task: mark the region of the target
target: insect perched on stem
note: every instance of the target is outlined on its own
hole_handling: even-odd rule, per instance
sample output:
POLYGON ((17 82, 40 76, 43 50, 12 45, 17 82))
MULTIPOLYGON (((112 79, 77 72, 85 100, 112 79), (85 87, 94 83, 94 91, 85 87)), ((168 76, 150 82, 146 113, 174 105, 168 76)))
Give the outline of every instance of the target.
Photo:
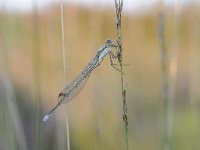
POLYGON ((62 104, 68 102, 72 99, 81 91, 89 77, 91 73, 95 68, 99 66, 108 53, 110 57, 111 66, 115 68, 117 70, 121 72, 118 68, 115 67, 112 60, 116 58, 117 58, 111 50, 112 47, 117 47, 111 40, 107 40, 105 45, 100 48, 97 52, 96 55, 91 61, 84 69, 76 78, 73 82, 68 85, 62 90, 58 96, 58 102, 56 106, 52 108, 52 109, 49 113, 44 116, 43 121, 46 122, 51 116, 58 107, 62 104))

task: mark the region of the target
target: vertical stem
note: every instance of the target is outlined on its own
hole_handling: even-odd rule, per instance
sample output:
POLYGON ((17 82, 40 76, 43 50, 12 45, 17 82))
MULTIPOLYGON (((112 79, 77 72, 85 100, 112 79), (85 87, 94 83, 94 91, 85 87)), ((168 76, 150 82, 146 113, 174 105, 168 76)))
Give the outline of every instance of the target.
POLYGON ((122 46, 122 42, 121 25, 121 16, 123 5, 123 0, 115 0, 116 15, 116 19, 117 35, 117 55, 120 66, 121 76, 121 88, 123 104, 123 109, 122 107, 123 111, 123 117, 125 132, 126 145, 126 149, 128 150, 128 123, 127 110, 126 93, 126 89, 124 87, 124 82, 123 71, 122 50, 123 52, 122 46))
MULTIPOLYGON (((64 80, 64 85, 66 85, 66 55, 65 46, 64 41, 65 43, 65 39, 64 32, 65 34, 64 29, 64 11, 63 4, 63 0, 60 0, 61 14, 61 23, 62 39, 62 50, 63 60, 63 64, 64 80)), ((69 128, 69 123, 68 112, 66 109, 66 126, 67 142, 67 149, 70 150, 70 143, 69 128)))
POLYGON ((170 78, 169 83, 169 102, 167 108, 167 114, 166 114, 168 125, 167 123, 168 129, 167 136, 169 140, 170 144, 172 141, 172 134, 174 118, 175 100, 176 82, 177 78, 177 74, 178 56, 179 39, 180 29, 180 1, 178 0, 175 1, 174 16, 174 33, 172 49, 173 49, 172 54, 170 61, 169 68, 169 74, 170 78))
POLYGON ((161 6, 159 17, 159 24, 158 35, 160 47, 161 55, 161 66, 163 78, 163 97, 165 102, 167 102, 168 96, 167 98, 168 92, 168 63, 169 63, 167 50, 166 46, 165 35, 165 19, 164 6, 164 2, 161 0, 161 4, 160 8, 161 6))
POLYGON ((171 146, 170 141, 171 141, 169 135, 169 114, 169 102, 170 104, 169 97, 169 61, 168 54, 166 46, 165 33, 165 11, 164 0, 161 0, 160 3, 160 10, 159 15, 158 34, 158 38, 160 47, 161 61, 162 80, 162 94, 164 102, 164 110, 165 114, 164 125, 164 129, 162 141, 162 149, 167 150, 168 148, 169 150, 171 146))
POLYGON ((66 58, 65 47, 65 43, 63 42, 65 42, 64 27, 64 11, 63 4, 63 0, 60 0, 61 13, 60 11, 61 15, 61 25, 62 39, 62 48, 63 62, 63 66, 64 80, 64 84, 66 84, 66 58))
POLYGON ((174 33, 172 49, 173 49, 172 54, 170 60, 168 60, 168 58, 165 44, 164 33, 164 17, 162 13, 163 13, 161 9, 160 20, 160 37, 159 35, 160 40, 161 54, 162 61, 163 81, 163 95, 165 102, 165 111, 166 115, 165 122, 165 126, 164 145, 164 150, 168 150, 172 149, 172 136, 174 120, 175 98, 176 85, 177 71, 178 55, 179 37, 179 33, 180 13, 180 2, 177 0, 175 1, 174 18, 174 33))

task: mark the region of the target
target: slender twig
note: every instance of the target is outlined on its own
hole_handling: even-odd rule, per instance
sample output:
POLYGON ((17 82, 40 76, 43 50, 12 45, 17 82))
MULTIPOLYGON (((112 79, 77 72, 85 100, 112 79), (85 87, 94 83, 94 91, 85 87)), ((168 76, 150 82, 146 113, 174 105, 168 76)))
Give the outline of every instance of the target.
MULTIPOLYGON (((63 4, 63 0, 60 0, 61 14, 61 23, 62 39, 62 49, 63 61, 63 65, 64 81, 64 85, 66 85, 66 56, 65 51, 66 53, 65 49, 65 46, 64 41, 65 43, 64 28, 64 11, 63 4)), ((67 149, 70 150, 70 142, 69 127, 69 123, 68 112, 66 109, 66 125, 67 141, 67 149)))
POLYGON ((121 25, 121 16, 123 5, 123 0, 113 0, 115 1, 116 15, 116 20, 117 36, 117 55, 120 66, 121 78, 121 88, 123 104, 122 111, 123 109, 123 115, 122 113, 124 123, 125 131, 126 147, 127 150, 128 150, 128 124, 127 109, 126 94, 126 90, 124 86, 124 80, 123 71, 122 50, 123 52, 122 46, 122 42, 121 25))

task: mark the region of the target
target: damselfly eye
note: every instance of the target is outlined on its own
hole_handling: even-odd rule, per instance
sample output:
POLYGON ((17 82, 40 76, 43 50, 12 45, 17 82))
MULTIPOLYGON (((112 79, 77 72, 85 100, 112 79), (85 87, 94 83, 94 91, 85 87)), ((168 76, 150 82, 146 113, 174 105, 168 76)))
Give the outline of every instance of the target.
POLYGON ((113 44, 112 40, 108 39, 106 42, 106 45, 113 44))

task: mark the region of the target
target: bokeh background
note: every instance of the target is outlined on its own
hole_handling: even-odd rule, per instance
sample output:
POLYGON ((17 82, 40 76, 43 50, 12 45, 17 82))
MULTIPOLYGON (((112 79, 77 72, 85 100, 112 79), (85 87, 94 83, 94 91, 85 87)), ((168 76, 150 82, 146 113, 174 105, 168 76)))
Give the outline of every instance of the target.
MULTIPOLYGON (((48 122, 42 123, 41 119, 57 102, 57 96, 64 86, 60 5, 59 1, 13 1, 1 0, 0 9, 0 150, 62 150, 67 149, 66 142, 66 109, 69 116, 70 141, 72 150, 120 150, 125 149, 125 141, 124 124, 122 118, 122 106, 120 73, 110 66, 109 58, 105 58, 101 65, 93 71, 87 84, 80 94, 69 103, 60 107, 48 122)), ((127 92, 128 116, 128 127, 129 149, 147 150, 200 150, 200 144, 200 91, 200 42, 200 5, 199 1, 161 1, 157 0, 151 1, 124 1, 124 8, 122 17, 123 61, 129 66, 124 66, 125 77, 125 84, 127 92), (163 58, 168 58, 165 69, 163 58), (162 40, 166 51, 163 51, 162 40), (169 97, 167 103, 165 95, 169 97), (163 32, 165 38, 161 37, 163 32), (163 88, 169 84, 168 88, 163 88)), ((72 81, 95 55, 97 49, 105 44, 106 39, 116 40, 115 9, 113 0, 107 1, 69 1, 65 0, 64 5, 64 28, 66 55, 66 79, 68 84, 72 81)))

